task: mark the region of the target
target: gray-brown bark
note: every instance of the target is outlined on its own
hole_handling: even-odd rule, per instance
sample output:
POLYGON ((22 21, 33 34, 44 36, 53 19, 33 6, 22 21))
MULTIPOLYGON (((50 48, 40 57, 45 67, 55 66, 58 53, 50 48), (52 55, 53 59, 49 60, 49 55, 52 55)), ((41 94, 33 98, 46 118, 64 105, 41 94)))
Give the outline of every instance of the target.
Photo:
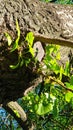
MULTIPOLYGON (((58 45, 58 40, 63 46, 64 44, 67 46, 73 47, 73 6, 66 5, 64 6, 62 5, 48 4, 41 2, 38 0, 0 0, 0 103, 4 103, 5 104, 10 101, 15 100, 24 95, 25 90, 31 86, 34 88, 35 85, 33 85, 37 76, 37 74, 30 70, 34 69, 31 66, 31 69, 25 68, 23 67, 16 70, 11 70, 9 67, 10 64, 16 64, 17 62, 17 52, 14 52, 13 54, 9 52, 9 50, 7 46, 7 41, 4 35, 5 32, 7 32, 11 35, 14 40, 16 36, 16 23, 15 25, 16 19, 18 19, 21 32, 21 39, 23 42, 26 33, 30 30, 36 33, 45 35, 43 36, 52 39, 52 42, 56 39, 58 45), (62 43, 62 41, 66 41, 64 40, 68 41, 62 43), (33 81, 32 83, 31 85, 31 81, 33 81)), ((37 37, 38 36, 35 36, 35 40, 37 37)), ((62 48, 62 52, 64 52, 63 50, 62 48)), ((38 79, 37 82, 39 83, 38 79)), ((65 47, 64 50, 66 50, 65 47)), ((68 47, 67 50, 69 50, 68 47)))
POLYGON ((16 119, 19 124, 23 129, 28 130, 27 119, 27 117, 24 111, 20 105, 16 102, 10 101, 12 102, 9 102, 5 104, 3 104, 3 107, 16 119))

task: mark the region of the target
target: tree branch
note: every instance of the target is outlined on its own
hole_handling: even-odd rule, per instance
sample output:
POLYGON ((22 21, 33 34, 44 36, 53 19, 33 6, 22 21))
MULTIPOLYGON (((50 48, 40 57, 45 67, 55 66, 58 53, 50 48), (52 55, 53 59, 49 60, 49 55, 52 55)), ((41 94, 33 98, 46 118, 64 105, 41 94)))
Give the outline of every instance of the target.
POLYGON ((34 33, 35 41, 39 41, 45 44, 45 43, 59 45, 63 46, 72 47, 73 49, 73 41, 70 41, 66 39, 58 38, 52 38, 48 36, 48 37, 44 35, 42 35, 38 33, 34 33))
POLYGON ((61 86, 63 87, 61 88, 65 88, 64 89, 73 93, 73 90, 71 89, 66 87, 63 82, 62 82, 54 77, 50 76, 49 78, 50 80, 55 82, 61 86))
POLYGON ((7 103, 4 103, 3 106, 5 110, 6 110, 16 119, 19 124, 23 129, 28 130, 27 119, 27 118, 26 114, 22 108, 16 101, 14 102, 15 101, 11 101, 7 103))

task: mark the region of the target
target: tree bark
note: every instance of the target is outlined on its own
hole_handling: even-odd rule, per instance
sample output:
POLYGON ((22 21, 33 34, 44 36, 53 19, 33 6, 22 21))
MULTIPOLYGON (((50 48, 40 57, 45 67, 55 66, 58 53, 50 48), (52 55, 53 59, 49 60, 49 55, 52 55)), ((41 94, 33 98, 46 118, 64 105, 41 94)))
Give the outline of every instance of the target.
POLYGON ((10 101, 12 102, 9 102, 5 104, 3 104, 3 106, 5 109, 6 110, 16 119, 19 124, 24 130, 28 130, 29 129, 27 123, 27 118, 26 114, 20 105, 16 102, 10 101))
MULTIPOLYGON (((9 33, 12 37, 14 40, 17 36, 16 29, 16 19, 18 20, 21 32, 21 42, 23 42, 26 34, 29 30, 34 32, 34 36, 36 41, 46 42, 48 43, 52 43, 59 44, 63 46, 73 47, 73 6, 69 5, 60 5, 45 3, 41 2, 38 0, 0 0, 0 105, 1 103, 5 104, 4 106, 7 110, 11 111, 10 113, 12 114, 12 108, 5 102, 13 101, 17 100, 18 98, 22 97, 27 89, 29 90, 29 87, 33 88, 38 84, 34 85, 35 79, 40 76, 36 74, 38 73, 32 71, 33 69, 32 65, 30 69, 25 67, 24 66, 15 70, 11 70, 9 67, 9 65, 14 64, 18 63, 17 62, 18 57, 17 56, 18 54, 16 50, 14 53, 10 53, 9 48, 7 45, 7 40, 5 36, 5 32, 9 33), (32 86, 31 84, 32 82, 32 86)), ((66 52, 70 50, 70 48, 64 48, 64 52, 62 48, 62 53, 66 52)), ((39 81, 37 80, 38 83, 42 81, 41 80, 39 81)), ((23 124, 20 125, 24 128, 23 124)), ((68 54, 63 54, 65 55, 64 57, 68 54)), ((12 104, 15 104, 15 101, 14 103, 12 102, 12 104)), ((17 109, 17 105, 16 108, 17 112, 18 111, 17 109)), ((21 118, 21 120, 20 123, 22 120, 21 118)))
MULTIPOLYGON (((16 19, 18 19, 21 32, 21 41, 23 41, 26 33, 30 30, 34 32, 35 33, 37 32, 40 36, 40 34, 51 39, 51 41, 50 43, 55 40, 55 44, 57 40, 57 44, 60 42, 63 46, 65 41, 65 46, 68 46, 73 47, 73 6, 65 5, 48 4, 35 0, 15 0, 1 0, 0 9, 0 103, 2 103, 5 99, 8 100, 15 100, 23 96, 24 91, 29 87, 29 83, 34 79, 35 79, 36 75, 35 73, 31 73, 31 70, 27 69, 24 69, 24 67, 20 68, 16 70, 11 70, 9 67, 9 65, 13 63, 16 64, 17 60, 17 53, 11 54, 8 49, 7 45, 7 41, 4 35, 5 32, 7 32, 11 35, 14 40, 16 36, 16 23, 15 25, 16 19), (62 43, 63 40, 63 45, 62 43)), ((35 38, 36 40, 36 35, 35 38)))

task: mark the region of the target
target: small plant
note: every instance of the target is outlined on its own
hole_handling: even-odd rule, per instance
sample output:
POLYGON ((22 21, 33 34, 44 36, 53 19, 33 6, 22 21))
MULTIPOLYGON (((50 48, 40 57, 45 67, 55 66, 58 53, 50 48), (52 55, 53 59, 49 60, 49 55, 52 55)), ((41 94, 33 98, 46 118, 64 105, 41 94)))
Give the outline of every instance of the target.
POLYGON ((47 72, 51 71, 57 75, 59 76, 57 77, 61 80, 63 75, 68 76, 70 76, 69 67, 69 61, 66 62, 65 66, 63 66, 60 60, 60 53, 59 49, 60 51, 60 46, 56 45, 57 46, 51 45, 47 46, 46 47, 46 55, 43 61, 46 67, 47 72))
MULTIPOLYGON (((41 126, 42 130, 50 129, 57 130, 61 129, 60 130, 64 129, 67 130, 67 129, 72 121, 70 120, 69 119, 69 123, 67 119, 69 115, 69 117, 70 118, 71 117, 70 112, 72 110, 73 110, 73 102, 72 104, 73 98, 73 75, 70 74, 69 67, 69 62, 66 63, 65 66, 62 66, 59 64, 60 60, 60 51, 59 53, 60 46, 59 46, 50 45, 46 46, 46 52, 45 56, 43 60, 44 65, 39 68, 44 78, 44 81, 37 86, 36 89, 31 92, 26 96, 21 99, 21 102, 23 105, 24 110, 28 113, 29 123, 32 118, 32 122, 35 122, 36 126, 35 130, 36 129, 39 129, 41 124, 41 126), (62 78, 65 78, 66 81, 65 82, 63 81, 64 79, 62 78), (66 79, 67 77, 67 81, 66 79), (41 121, 40 119, 41 117, 41 121), (50 73, 51 72, 53 73, 50 73)), ((72 115, 73 111, 71 113, 72 115)))
POLYGON ((9 47, 12 46, 10 52, 11 53, 17 50, 18 52, 18 63, 15 65, 10 65, 11 70, 12 69, 15 69, 19 67, 22 67, 23 65, 28 66, 28 64, 32 61, 30 60, 34 59, 35 51, 33 48, 33 45, 34 37, 32 32, 29 32, 26 37, 24 41, 24 45, 26 41, 27 43, 24 54, 25 54, 24 57, 23 54, 22 50, 24 50, 20 48, 22 48, 22 43, 20 43, 20 30, 17 19, 16 21, 16 26, 17 34, 17 38, 13 41, 10 35, 6 32, 5 35, 8 41, 8 45, 9 47), (30 52, 31 57, 30 59, 29 54, 30 52), (27 56, 25 56, 26 54, 27 54, 27 56))
MULTIPOLYGON (((45 48, 45 56, 44 58, 38 67, 38 75, 42 75, 42 82, 36 86, 35 90, 32 90, 34 91, 28 93, 28 95, 27 95, 21 99, 20 103, 28 115, 28 121, 31 122, 32 122, 37 125, 36 126, 35 130, 37 129, 48 130, 46 129, 55 130, 63 130, 61 129, 67 130, 71 125, 73 118, 72 119, 73 109, 73 76, 70 72, 70 64, 68 60, 65 65, 61 64, 60 59, 60 50, 59 52, 60 46, 48 45, 45 48)), ((8 40, 8 46, 11 48, 10 53, 12 53, 15 51, 19 52, 18 53, 18 63, 15 65, 10 65, 10 68, 13 69, 18 69, 18 67, 22 67, 23 65, 27 67, 28 67, 30 62, 36 63, 35 56, 35 51, 33 48, 33 46, 34 36, 32 32, 29 32, 26 37, 23 43, 24 45, 25 43, 25 49, 20 49, 22 48, 22 44, 20 41, 20 29, 18 23, 18 21, 16 21, 17 37, 15 41, 12 40, 11 36, 7 33, 5 33, 6 36, 8 40)), ((17 112, 15 110, 15 113, 19 116, 17 112)))

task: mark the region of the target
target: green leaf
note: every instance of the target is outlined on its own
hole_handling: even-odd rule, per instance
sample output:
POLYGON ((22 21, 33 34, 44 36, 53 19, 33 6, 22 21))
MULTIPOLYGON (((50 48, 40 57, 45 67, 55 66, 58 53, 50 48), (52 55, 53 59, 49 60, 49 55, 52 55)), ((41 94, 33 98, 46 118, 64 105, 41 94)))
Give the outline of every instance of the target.
POLYGON ((56 98, 53 94, 50 94, 50 98, 52 99, 53 103, 55 102, 56 98))
POLYGON ((71 100, 72 97, 73 99, 73 93, 71 92, 67 92, 65 95, 65 100, 68 102, 72 101, 71 100))
POLYGON ((73 85, 69 84, 71 83, 65 82, 67 88, 68 88, 72 90, 73 90, 73 85))
POLYGON ((16 44, 16 41, 15 41, 13 46, 10 52, 12 52, 16 50, 16 48, 17 50, 19 46, 17 42, 16 44))
POLYGON ((17 35, 17 39, 16 39, 12 48, 10 52, 12 52, 19 48, 19 44, 18 46, 19 42, 20 36, 20 30, 17 19, 16 21, 16 25, 17 35))
POLYGON ((29 47, 29 51, 34 58, 35 52, 35 50, 31 47, 29 47))
POLYGON ((58 74, 60 72, 60 68, 57 63, 54 62, 54 60, 51 61, 52 64, 50 64, 50 69, 54 72, 56 73, 54 74, 58 74))
POLYGON ((26 66, 27 67, 31 60, 30 58, 26 59, 25 58, 24 62, 26 66))
POLYGON ((59 51, 56 56, 56 59, 59 60, 60 60, 61 56, 59 51))
POLYGON ((25 41, 29 42, 27 43, 29 44, 27 45, 32 47, 34 39, 34 37, 33 32, 29 32, 26 37, 25 41))
POLYGON ((14 110, 14 112, 19 119, 20 117, 20 115, 17 110, 14 110))
POLYGON ((43 115, 51 111, 52 111, 53 107, 53 105, 54 104, 50 103, 44 105, 41 101, 38 105, 38 108, 36 112, 38 115, 43 115))
POLYGON ((20 29, 17 19, 16 21, 16 25, 17 35, 19 39, 20 37, 20 29))
POLYGON ((34 36, 32 32, 29 32, 26 37, 25 41, 29 42, 28 43, 29 51, 34 58, 35 51, 32 46, 33 44, 34 36))
POLYGON ((36 103, 33 107, 33 110, 36 112, 38 108, 38 105, 36 103))
POLYGON ((70 80, 70 84, 73 85, 73 75, 72 75, 70 80))
POLYGON ((15 65, 10 65, 11 70, 12 69, 15 69, 19 67, 19 63, 15 65))
POLYGON ((20 67, 22 67, 24 64, 24 59, 21 59, 20 63, 20 67))
POLYGON ((64 70, 62 66, 60 68, 60 80, 62 80, 62 76, 64 72, 64 70))
POLYGON ((46 47, 46 54, 50 56, 50 54, 54 51, 54 47, 51 45, 47 46, 46 47))
POLYGON ((7 33, 5 33, 5 35, 8 41, 8 46, 10 46, 12 42, 11 36, 7 33))
POLYGON ((55 100, 53 108, 53 115, 55 118, 58 114, 58 105, 57 100, 55 100))
POLYGON ((70 74, 70 70, 69 66, 70 66, 69 62, 66 62, 64 73, 64 75, 69 76, 70 74))

